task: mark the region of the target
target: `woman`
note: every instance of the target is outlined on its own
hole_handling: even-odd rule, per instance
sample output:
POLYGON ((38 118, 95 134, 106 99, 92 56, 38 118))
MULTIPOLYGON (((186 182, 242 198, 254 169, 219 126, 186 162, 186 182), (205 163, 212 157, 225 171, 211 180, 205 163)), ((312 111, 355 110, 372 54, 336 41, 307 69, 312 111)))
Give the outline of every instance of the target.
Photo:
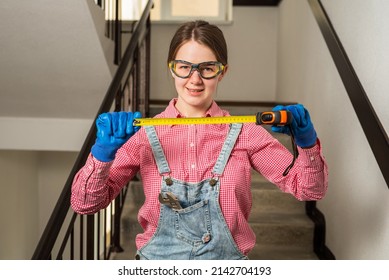
MULTIPOLYGON (((122 112, 101 114, 97 121, 97 138, 85 165, 75 176, 72 189, 71 204, 74 210, 81 214, 92 214, 106 207, 117 195, 123 186, 139 172, 141 176, 145 195, 145 202, 138 213, 138 220, 144 231, 136 237, 137 259, 247 259, 247 255, 255 244, 255 236, 248 223, 251 206, 251 168, 255 169, 285 192, 289 192, 300 200, 320 200, 327 190, 327 167, 321 152, 321 147, 308 112, 301 104, 289 106, 276 106, 277 110, 284 109, 292 112, 294 120, 290 127, 274 127, 275 132, 292 133, 298 146, 299 156, 287 175, 282 174, 293 159, 292 154, 262 127, 254 124, 176 125, 138 128, 133 126, 133 120, 140 117, 140 113, 122 112)), ((227 111, 221 109, 214 100, 218 85, 226 75, 228 68, 227 46, 223 34, 219 28, 204 21, 197 21, 184 24, 179 28, 172 39, 167 60, 178 95, 157 118, 212 117, 230 115, 227 111)))

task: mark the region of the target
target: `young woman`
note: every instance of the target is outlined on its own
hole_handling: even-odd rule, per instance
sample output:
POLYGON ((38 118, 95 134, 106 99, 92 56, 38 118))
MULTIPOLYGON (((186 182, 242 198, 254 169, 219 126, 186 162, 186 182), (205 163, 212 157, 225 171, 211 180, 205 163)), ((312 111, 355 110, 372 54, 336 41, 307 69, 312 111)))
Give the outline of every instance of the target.
MULTIPOLYGON (((145 195, 145 202, 138 213, 138 220, 144 231, 136 237, 137 259, 246 259, 256 240, 248 221, 252 203, 251 192, 251 169, 255 169, 285 192, 291 193, 299 200, 319 200, 325 195, 327 188, 327 167, 321 152, 321 147, 308 112, 301 104, 287 106, 280 105, 273 109, 292 111, 294 121, 290 127, 274 127, 275 131, 285 133, 292 131, 298 146, 299 156, 287 175, 282 174, 294 158, 292 154, 262 127, 254 124, 175 125, 142 127, 139 131, 133 125, 133 120, 140 117, 139 113, 119 112, 102 114, 97 121, 97 138, 85 165, 75 176, 72 189, 71 204, 74 210, 81 214, 92 214, 106 207, 117 195, 123 186, 139 172, 141 176, 145 195)), ((229 116, 228 112, 220 108, 214 100, 218 85, 227 73, 228 67, 227 45, 220 28, 203 21, 185 23, 177 30, 171 42, 167 61, 178 95, 157 118, 175 118, 229 116)))

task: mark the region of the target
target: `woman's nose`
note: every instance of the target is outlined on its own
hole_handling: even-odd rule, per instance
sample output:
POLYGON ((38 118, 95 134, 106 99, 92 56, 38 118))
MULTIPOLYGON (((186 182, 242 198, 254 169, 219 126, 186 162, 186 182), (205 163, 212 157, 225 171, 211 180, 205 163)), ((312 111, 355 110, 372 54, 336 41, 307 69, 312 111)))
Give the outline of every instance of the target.
POLYGON ((194 69, 191 74, 190 77, 191 82, 195 82, 197 83, 202 82, 202 77, 201 79, 200 73, 198 69, 194 69))

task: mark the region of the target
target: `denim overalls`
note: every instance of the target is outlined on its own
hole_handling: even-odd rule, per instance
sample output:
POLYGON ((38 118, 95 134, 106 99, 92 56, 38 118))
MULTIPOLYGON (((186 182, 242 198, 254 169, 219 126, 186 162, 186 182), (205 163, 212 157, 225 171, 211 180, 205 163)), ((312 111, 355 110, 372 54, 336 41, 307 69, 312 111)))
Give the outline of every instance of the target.
POLYGON ((170 177, 170 169, 156 132, 154 126, 145 126, 146 133, 152 149, 162 180, 161 192, 159 198, 161 205, 159 221, 156 231, 151 239, 137 253, 137 259, 149 259, 153 260, 164 259, 200 260, 211 259, 248 259, 239 250, 231 234, 221 211, 219 200, 220 185, 219 178, 223 172, 241 129, 242 124, 232 124, 219 156, 213 169, 213 176, 198 183, 188 183, 170 177))

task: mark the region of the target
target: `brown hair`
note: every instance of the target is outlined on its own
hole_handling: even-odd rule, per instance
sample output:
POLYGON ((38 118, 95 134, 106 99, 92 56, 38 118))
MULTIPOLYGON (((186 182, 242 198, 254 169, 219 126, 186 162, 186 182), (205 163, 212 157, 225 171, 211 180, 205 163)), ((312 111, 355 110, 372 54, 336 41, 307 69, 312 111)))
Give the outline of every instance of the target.
POLYGON ((167 62, 169 63, 170 61, 175 59, 177 53, 180 47, 187 42, 193 39, 195 41, 208 47, 212 50, 216 57, 217 61, 221 62, 223 65, 227 65, 228 61, 228 57, 227 46, 223 33, 218 27, 207 22, 202 20, 193 21, 185 23, 179 27, 172 39, 170 45, 167 62))

